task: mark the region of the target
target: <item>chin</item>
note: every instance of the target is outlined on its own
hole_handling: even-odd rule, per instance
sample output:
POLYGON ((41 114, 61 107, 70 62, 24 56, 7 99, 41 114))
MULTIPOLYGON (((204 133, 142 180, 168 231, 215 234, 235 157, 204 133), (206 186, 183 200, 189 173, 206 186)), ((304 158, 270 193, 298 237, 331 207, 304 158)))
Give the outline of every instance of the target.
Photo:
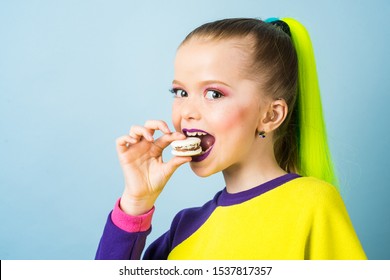
POLYGON ((206 167, 202 167, 198 165, 200 164, 194 162, 190 162, 190 166, 192 170, 197 176, 205 178, 206 177, 208 177, 219 172, 220 170, 211 169, 206 167))

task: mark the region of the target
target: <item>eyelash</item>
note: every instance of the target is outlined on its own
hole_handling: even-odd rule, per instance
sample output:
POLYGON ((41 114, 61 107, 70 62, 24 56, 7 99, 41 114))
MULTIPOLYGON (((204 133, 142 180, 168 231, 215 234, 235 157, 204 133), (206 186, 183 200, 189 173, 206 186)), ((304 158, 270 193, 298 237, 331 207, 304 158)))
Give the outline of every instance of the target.
MULTIPOLYGON (((188 93, 184 90, 179 88, 173 88, 169 90, 172 94, 174 98, 183 98, 188 97, 188 93), (186 96, 178 96, 179 92, 180 91, 186 94, 186 96)), ((219 96, 216 98, 212 98, 208 100, 213 100, 218 99, 224 97, 224 94, 218 90, 214 89, 210 88, 212 89, 207 89, 205 92, 205 96, 206 96, 208 92, 213 92, 217 94, 219 96)), ((206 99, 208 99, 207 97, 206 99)))
POLYGON ((186 96, 178 96, 178 91, 181 91, 186 93, 188 97, 188 93, 182 89, 178 88, 173 88, 169 90, 172 94, 174 98, 183 98, 186 96))
POLYGON ((206 95, 205 93, 206 96, 208 92, 212 92, 217 94, 219 96, 216 98, 210 99, 213 100, 218 99, 224 97, 224 96, 220 91, 213 89, 207 89, 206 91, 206 95))

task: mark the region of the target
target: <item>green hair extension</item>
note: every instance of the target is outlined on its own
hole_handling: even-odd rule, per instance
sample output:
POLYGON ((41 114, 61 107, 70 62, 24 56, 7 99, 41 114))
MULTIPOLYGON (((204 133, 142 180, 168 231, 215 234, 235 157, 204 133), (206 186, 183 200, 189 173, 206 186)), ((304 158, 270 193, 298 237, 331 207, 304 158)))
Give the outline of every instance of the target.
POLYGON ((298 141, 299 150, 298 163, 299 173, 303 176, 310 176, 318 178, 330 183, 337 187, 337 179, 335 174, 327 139, 326 129, 323 114, 314 53, 311 41, 308 33, 304 26, 294 19, 288 18, 281 19, 287 23, 290 29, 292 40, 296 50, 298 59, 298 81, 297 104, 299 124, 298 141))

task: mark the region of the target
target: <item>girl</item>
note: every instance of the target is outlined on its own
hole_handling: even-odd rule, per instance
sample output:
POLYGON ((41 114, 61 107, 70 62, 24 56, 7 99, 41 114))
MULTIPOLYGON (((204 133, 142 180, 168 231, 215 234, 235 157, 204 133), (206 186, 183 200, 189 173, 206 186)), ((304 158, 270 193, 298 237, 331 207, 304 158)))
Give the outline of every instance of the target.
POLYGON ((109 216, 96 255, 96 259, 140 259, 150 230, 155 201, 173 173, 181 165, 188 162, 196 175, 206 177, 222 171, 227 186, 202 207, 183 210, 176 215, 169 230, 154 242, 143 255, 143 259, 362 259, 366 258, 337 189, 327 144, 313 54, 309 37, 303 26, 293 19, 272 19, 267 22, 255 19, 226 19, 202 25, 189 34, 178 48, 172 92, 174 96, 172 119, 176 132, 172 132, 164 121, 147 121, 144 126, 133 126, 129 134, 117 139, 117 151, 125 179, 125 190, 109 216), (162 152, 172 141, 184 139, 189 136, 201 137, 202 155, 190 157, 174 157, 166 163, 162 159, 162 152), (156 130, 162 131, 164 135, 157 139, 152 138, 156 130))

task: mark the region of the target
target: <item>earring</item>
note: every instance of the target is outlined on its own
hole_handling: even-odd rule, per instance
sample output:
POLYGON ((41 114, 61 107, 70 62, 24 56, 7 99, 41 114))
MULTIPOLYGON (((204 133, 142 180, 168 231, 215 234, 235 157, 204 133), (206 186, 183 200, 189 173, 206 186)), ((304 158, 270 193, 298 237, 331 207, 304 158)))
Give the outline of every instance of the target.
POLYGON ((262 131, 258 132, 258 136, 262 138, 265 138, 266 137, 265 132, 263 129, 262 131))

